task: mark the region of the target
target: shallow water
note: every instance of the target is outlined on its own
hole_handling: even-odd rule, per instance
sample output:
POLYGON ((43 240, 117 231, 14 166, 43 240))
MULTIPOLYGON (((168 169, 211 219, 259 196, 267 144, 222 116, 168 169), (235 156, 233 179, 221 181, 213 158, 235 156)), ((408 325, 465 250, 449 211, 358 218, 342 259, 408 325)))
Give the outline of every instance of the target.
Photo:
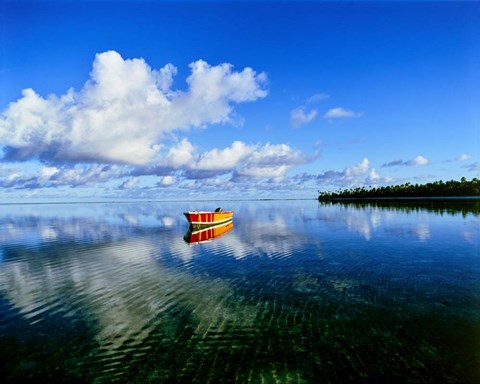
POLYGON ((445 206, 441 204, 367 205, 321 204, 315 201, 257 201, 251 202, 143 203, 60 204, 44 205, 0 205, 0 377, 7 382, 161 382, 315 383, 373 381, 456 382, 480 382, 480 219, 478 202, 466 202, 458 206, 445 206), (232 229, 208 242, 189 246, 184 238, 189 228, 181 212, 193 209, 211 209, 217 206, 235 210, 232 229))

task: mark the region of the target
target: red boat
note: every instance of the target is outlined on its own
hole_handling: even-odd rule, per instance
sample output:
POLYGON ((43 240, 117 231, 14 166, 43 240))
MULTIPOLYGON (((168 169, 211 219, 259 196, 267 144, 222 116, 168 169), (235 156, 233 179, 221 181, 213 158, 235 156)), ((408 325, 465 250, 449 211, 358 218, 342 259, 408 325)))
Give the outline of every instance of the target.
POLYGON ((195 226, 202 225, 204 226, 209 225, 215 225, 227 222, 233 218, 233 211, 224 211, 219 208, 214 211, 194 211, 184 212, 185 217, 190 224, 195 226))

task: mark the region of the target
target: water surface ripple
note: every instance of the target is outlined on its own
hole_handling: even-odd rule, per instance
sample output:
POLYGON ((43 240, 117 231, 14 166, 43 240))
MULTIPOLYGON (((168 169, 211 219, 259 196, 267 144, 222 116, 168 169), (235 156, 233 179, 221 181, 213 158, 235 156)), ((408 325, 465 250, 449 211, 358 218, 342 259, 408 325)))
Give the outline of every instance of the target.
POLYGON ((30 205, 0 205, 0 374, 4 382, 153 383, 165 382, 312 383, 411 381, 418 382, 480 382, 480 217, 477 201, 448 207, 441 205, 378 205, 319 204, 315 201, 261 201, 253 202, 221 202, 223 207, 235 210, 234 228, 216 239, 192 246, 183 239, 189 228, 181 212, 194 209, 210 209, 207 203, 130 203, 30 205))

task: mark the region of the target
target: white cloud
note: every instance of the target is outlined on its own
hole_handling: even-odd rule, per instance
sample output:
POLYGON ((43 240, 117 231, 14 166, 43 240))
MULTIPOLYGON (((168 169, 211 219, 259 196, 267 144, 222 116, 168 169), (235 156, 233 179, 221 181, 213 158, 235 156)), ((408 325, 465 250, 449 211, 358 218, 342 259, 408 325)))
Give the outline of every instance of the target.
POLYGON ((294 109, 293 109, 290 114, 290 121, 293 128, 297 128, 312 121, 317 115, 317 111, 315 110, 311 110, 311 111, 307 113, 305 109, 305 107, 299 107, 294 109))
POLYGON ((176 180, 175 177, 171 176, 164 176, 159 183, 159 185, 164 186, 170 186, 174 184, 176 180))
POLYGON ((141 177, 155 176, 160 177, 154 186, 163 187, 175 186, 179 188, 185 188, 189 179, 200 181, 205 185, 242 181, 247 184, 254 179, 262 178, 279 180, 284 177, 286 172, 296 165, 306 163, 311 160, 301 152, 285 144, 246 144, 240 141, 235 141, 228 147, 221 149, 214 148, 206 152, 202 153, 185 138, 175 146, 169 149, 166 155, 162 156, 157 163, 147 166, 117 165, 87 164, 66 164, 56 167, 43 167, 32 173, 27 174, 19 172, 8 171, 8 177, 0 178, 0 187, 5 187, 28 190, 43 188, 72 187, 91 186, 102 184, 106 185, 113 180, 122 180, 121 184, 116 188, 124 191, 149 188, 156 188, 148 185, 148 177, 141 187, 139 186, 141 177))
POLYGON ((406 160, 406 161, 399 159, 391 161, 382 165, 382 167, 386 167, 405 166, 423 166, 429 164, 429 160, 423 156, 419 155, 414 158, 415 159, 406 160))
POLYGON ((221 150, 217 149, 213 149, 205 153, 200 156, 195 168, 200 169, 215 170, 219 169, 222 170, 235 168, 245 157, 251 155, 255 148, 254 146, 249 146, 240 141, 234 141, 231 146, 221 150))
POLYGON ((374 184, 378 183, 382 179, 381 177, 375 169, 371 169, 366 180, 368 184, 374 184))
POLYGON ((365 157, 360 163, 352 167, 349 167, 344 170, 344 174, 346 178, 362 175, 368 172, 369 168, 369 160, 365 157))
POLYGON ((59 172, 59 169, 56 167, 43 167, 40 172, 40 176, 47 179, 59 172))
POLYGON ((176 146, 170 149, 169 153, 166 157, 166 162, 159 164, 164 167, 181 167, 187 170, 189 178, 197 178, 210 177, 231 172, 235 174, 235 177, 241 176, 254 177, 281 177, 290 169, 295 165, 301 164, 309 161, 301 152, 293 149, 289 146, 285 144, 272 144, 268 143, 264 145, 257 144, 253 145, 249 145, 239 141, 235 141, 229 147, 222 149, 213 149, 202 154, 197 154, 197 150, 186 138, 176 146))
POLYGON ((192 72, 187 81, 190 87, 190 92, 193 98, 201 98, 209 102, 217 102, 220 100, 229 100, 237 102, 253 101, 258 98, 265 97, 267 92, 258 86, 266 82, 266 75, 263 73, 258 75, 250 68, 246 68, 241 72, 232 72, 233 65, 225 63, 217 66, 211 66, 204 61, 199 60, 189 65, 192 72))
POLYGON ((139 179, 138 177, 134 177, 126 180, 126 181, 121 184, 120 189, 129 189, 134 187, 139 184, 139 179))
POLYGON ((189 166, 196 161, 196 157, 194 153, 196 149, 188 140, 189 139, 184 138, 180 143, 170 149, 166 157, 166 164, 174 168, 188 167, 189 166))
POLYGON ((456 160, 461 161, 467 161, 472 159, 472 156, 468 154, 463 154, 459 155, 456 159, 456 160))
POLYGON ((341 107, 336 107, 338 108, 333 108, 329 110, 325 113, 323 117, 326 119, 348 118, 352 118, 364 116, 362 112, 355 112, 351 110, 345 109, 341 107))
POLYGON ((318 114, 317 110, 311 108, 311 103, 312 104, 316 104, 330 97, 330 96, 324 93, 319 93, 311 96, 306 99, 306 105, 302 105, 290 111, 290 122, 293 128, 298 128, 302 125, 306 124, 314 120, 318 114), (308 104, 310 107, 307 107, 308 104))
MULTIPOLYGON (((91 186, 100 183, 105 183, 111 180, 125 177, 129 175, 130 171, 130 167, 114 165, 101 165, 97 164, 91 165, 82 164, 80 165, 66 165, 59 167, 43 167, 36 172, 28 173, 13 173, 10 178, 0 179, 0 187, 30 190, 41 188, 55 188, 65 186, 73 187, 86 186, 91 186)), ((127 186, 126 181, 123 187, 127 186)))
POLYGON ((278 144, 276 145, 268 143, 262 147, 256 146, 254 151, 245 159, 243 164, 237 169, 237 175, 253 177, 265 177, 276 178, 283 177, 287 171, 295 165, 305 163, 307 160, 301 152, 294 150, 289 146, 285 144, 278 144))
POLYGON ((376 170, 370 166, 369 158, 364 158, 361 162, 356 165, 350 167, 346 167, 343 171, 338 171, 330 170, 318 175, 303 175, 304 180, 311 179, 316 180, 319 184, 346 187, 357 185, 372 185, 390 182, 391 178, 380 176, 376 170))
POLYGON ((51 162, 68 160, 105 163, 147 164, 158 157, 162 140, 169 132, 194 127, 203 127, 209 124, 232 122, 233 103, 253 101, 268 95, 265 89, 266 75, 262 73, 258 74, 249 67, 237 73, 229 63, 212 66, 201 60, 190 64, 191 74, 187 79, 188 89, 184 91, 170 89, 177 70, 171 63, 158 70, 153 69, 142 59, 125 60, 114 50, 96 55, 90 78, 79 92, 70 89, 66 94, 59 96, 53 95, 43 98, 31 89, 23 90, 21 99, 10 104, 0 116, 0 141, 4 146, 5 160, 22 160, 38 158, 51 162))
POLYGON ((419 155, 412 159, 407 161, 406 164, 406 165, 413 166, 423 166, 428 164, 429 163, 428 159, 421 155, 419 155))
POLYGON ((307 99, 307 103, 309 104, 318 103, 329 98, 330 97, 328 94, 322 93, 318 93, 320 94, 315 94, 311 96, 307 99))

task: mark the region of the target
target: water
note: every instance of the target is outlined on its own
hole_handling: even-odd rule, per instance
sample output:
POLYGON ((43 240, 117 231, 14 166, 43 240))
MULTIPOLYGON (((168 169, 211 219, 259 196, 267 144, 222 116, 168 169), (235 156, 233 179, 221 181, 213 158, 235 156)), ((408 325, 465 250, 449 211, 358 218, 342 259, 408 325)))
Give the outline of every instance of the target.
POLYGON ((480 382, 480 210, 478 201, 444 205, 440 201, 424 205, 416 203, 401 206, 321 204, 315 201, 264 201, 256 202, 136 203, 25 205, 0 205, 0 376, 3 382, 133 383, 164 382, 312 383, 377 382, 480 382), (235 210, 233 228, 214 240, 194 245, 186 244, 188 225, 181 212, 192 209, 211 209, 217 206, 235 210))

